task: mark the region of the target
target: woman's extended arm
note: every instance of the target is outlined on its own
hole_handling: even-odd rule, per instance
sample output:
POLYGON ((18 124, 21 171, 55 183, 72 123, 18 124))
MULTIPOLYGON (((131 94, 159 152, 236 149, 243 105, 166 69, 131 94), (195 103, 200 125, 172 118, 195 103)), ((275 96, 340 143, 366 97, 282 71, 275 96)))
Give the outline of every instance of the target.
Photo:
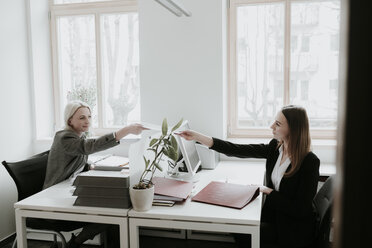
POLYGON ((129 134, 133 134, 137 135, 141 133, 144 130, 148 130, 148 128, 146 128, 140 124, 134 124, 127 126, 115 132, 115 137, 116 141, 120 141, 121 139, 129 134))
POLYGON ((177 134, 179 135, 183 138, 187 140, 194 140, 210 148, 211 147, 213 146, 213 139, 210 137, 194 131, 190 130, 186 130, 179 133, 177 134))

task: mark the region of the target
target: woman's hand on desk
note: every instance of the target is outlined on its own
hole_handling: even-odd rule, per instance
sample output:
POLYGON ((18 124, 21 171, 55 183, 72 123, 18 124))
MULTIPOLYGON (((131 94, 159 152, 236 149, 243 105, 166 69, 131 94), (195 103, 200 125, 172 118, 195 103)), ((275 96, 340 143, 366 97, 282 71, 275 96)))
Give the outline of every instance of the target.
POLYGON ((213 146, 213 139, 210 137, 194 131, 192 130, 186 130, 178 133, 174 133, 176 134, 187 140, 194 140, 200 143, 209 147, 213 146))
POLYGON ((270 188, 265 186, 259 186, 260 190, 260 192, 261 192, 268 195, 269 194, 274 190, 270 188))
POLYGON ((259 187, 260 192, 261 192, 268 195, 269 194, 274 190, 270 188, 262 185, 252 184, 249 185, 252 186, 259 187))

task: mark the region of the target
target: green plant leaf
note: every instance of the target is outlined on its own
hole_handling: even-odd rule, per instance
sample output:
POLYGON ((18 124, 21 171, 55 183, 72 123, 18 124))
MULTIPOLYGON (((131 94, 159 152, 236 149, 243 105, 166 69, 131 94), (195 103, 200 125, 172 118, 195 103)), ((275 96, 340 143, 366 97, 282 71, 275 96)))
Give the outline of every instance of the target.
POLYGON ((169 154, 167 150, 165 148, 163 151, 164 155, 168 156, 169 158, 169 154))
POLYGON ((159 169, 161 171, 163 171, 163 169, 158 163, 154 163, 154 164, 158 170, 159 169))
POLYGON ((175 149, 173 150, 178 151, 178 143, 175 137, 172 135, 171 138, 170 142, 171 140, 171 146, 175 149))
POLYGON ((162 133, 165 137, 167 135, 168 129, 167 119, 165 117, 162 124, 162 133))
POLYGON ((168 157, 174 161, 176 161, 178 157, 176 156, 178 156, 177 152, 173 147, 169 147, 168 153, 169 155, 168 157))
POLYGON ((183 118, 181 118, 181 120, 172 128, 171 132, 172 132, 179 128, 183 122, 183 118))
POLYGON ((158 139, 155 138, 151 140, 149 146, 151 147, 155 144, 157 143, 158 139))

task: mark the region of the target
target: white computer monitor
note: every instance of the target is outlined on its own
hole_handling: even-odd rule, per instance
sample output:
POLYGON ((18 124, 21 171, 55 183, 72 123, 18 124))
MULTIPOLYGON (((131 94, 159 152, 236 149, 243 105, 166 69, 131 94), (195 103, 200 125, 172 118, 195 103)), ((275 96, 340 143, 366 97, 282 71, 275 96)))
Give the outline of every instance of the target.
MULTIPOLYGON (((171 176, 176 177, 183 179, 188 179, 194 177, 199 168, 201 164, 201 161, 198 153, 196 147, 195 141, 189 141, 177 135, 175 135, 175 137, 177 141, 179 146, 179 150, 181 153, 181 158, 173 169, 171 173, 171 176), (187 170, 187 172, 181 172, 178 170, 180 166, 182 166, 185 165, 187 170)), ((190 129, 188 121, 184 121, 183 123, 177 131, 181 131, 188 130, 190 129)))

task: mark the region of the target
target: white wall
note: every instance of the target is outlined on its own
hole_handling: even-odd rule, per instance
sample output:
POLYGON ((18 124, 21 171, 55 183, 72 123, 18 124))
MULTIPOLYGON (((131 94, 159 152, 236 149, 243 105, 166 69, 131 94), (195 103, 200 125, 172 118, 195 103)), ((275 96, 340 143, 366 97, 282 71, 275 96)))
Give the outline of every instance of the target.
POLYGON ((51 51, 50 36, 50 30, 48 14, 49 8, 49 0, 27 0, 29 3, 30 20, 29 18, 30 40, 30 54, 31 52, 30 69, 31 73, 30 76, 32 88, 33 99, 35 99, 34 104, 35 121, 37 128, 35 128, 35 137, 39 139, 41 138, 52 137, 54 130, 54 118, 53 111, 54 113, 53 95, 51 51))
MULTIPOLYGON (((0 161, 7 160, 16 160, 24 158, 30 155, 32 150, 31 143, 33 132, 31 109, 30 85, 29 81, 27 27, 25 5, 26 1, 22 0, 7 1, 3 0, 0 3, 0 106, 0 114, 1 118, 0 125, 0 161)), ((17 191, 14 183, 3 166, 1 164, 0 169, 0 241, 14 233, 15 229, 14 222, 14 211, 13 204, 17 198, 17 191)))
POLYGON ((163 118, 167 117, 169 123, 174 124, 182 117, 189 120, 192 128, 213 136, 222 137, 224 128, 223 101, 223 88, 226 81, 226 71, 224 61, 226 48, 225 39, 225 18, 226 4, 225 0, 182 0, 183 6, 192 13, 192 17, 177 17, 155 1, 139 0, 140 65, 141 101, 142 121, 161 124, 163 118))

